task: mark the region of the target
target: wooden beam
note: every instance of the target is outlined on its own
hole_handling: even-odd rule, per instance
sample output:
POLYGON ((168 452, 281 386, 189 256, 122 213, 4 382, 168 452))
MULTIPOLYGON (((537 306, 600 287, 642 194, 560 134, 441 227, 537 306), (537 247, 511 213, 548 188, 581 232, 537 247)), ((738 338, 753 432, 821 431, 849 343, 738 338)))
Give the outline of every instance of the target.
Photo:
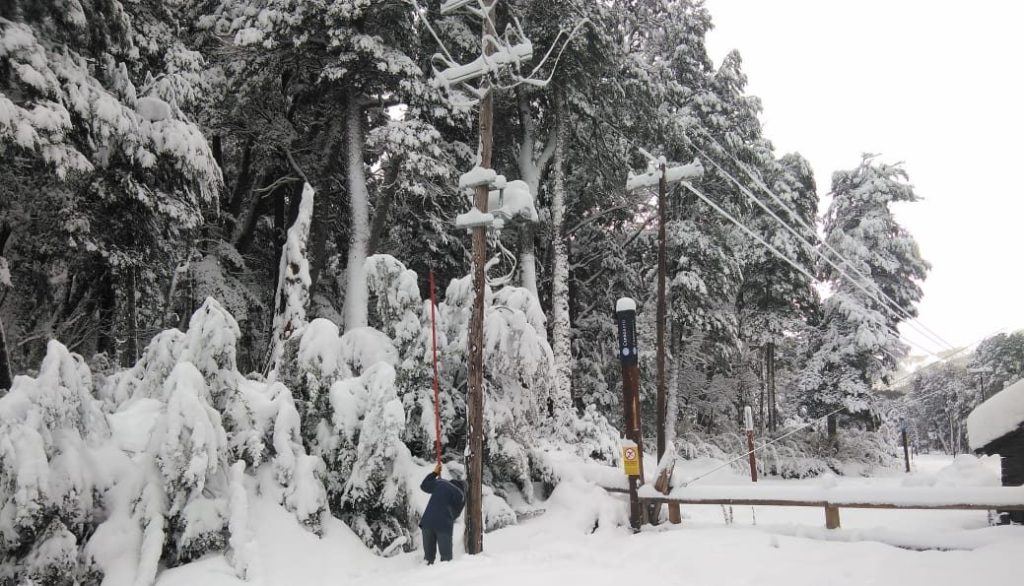
POLYGON ((655 497, 642 496, 638 498, 642 502, 657 503, 676 503, 694 505, 768 506, 823 507, 878 509, 910 509, 933 510, 1024 510, 1024 503, 1015 504, 971 503, 943 503, 939 504, 921 503, 878 503, 846 501, 802 500, 744 498, 681 498, 666 495, 655 497))

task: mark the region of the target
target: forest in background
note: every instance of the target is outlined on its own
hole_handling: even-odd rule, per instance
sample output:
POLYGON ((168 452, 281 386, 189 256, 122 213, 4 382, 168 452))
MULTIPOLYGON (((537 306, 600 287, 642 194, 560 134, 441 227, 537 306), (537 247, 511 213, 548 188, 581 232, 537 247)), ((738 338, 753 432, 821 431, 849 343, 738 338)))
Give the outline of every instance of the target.
MULTIPOLYGON (((44 543, 60 543, 82 580, 115 571, 89 544, 107 522, 139 527, 139 565, 183 563, 245 531, 230 524, 244 469, 261 480, 314 531, 326 510, 348 522, 367 544, 385 553, 416 526, 402 489, 402 470, 433 450, 428 274, 436 275, 444 447, 453 457, 465 447, 466 334, 470 299, 468 236, 453 220, 470 206, 457 181, 477 163, 476 101, 460 88, 433 83, 441 43, 456 63, 480 56, 480 23, 464 14, 441 16, 439 1, 357 0, 13 0, 0 7, 0 350, 0 436, 10 448, 2 459, 5 570, 11 580, 55 572, 38 554, 44 543), (96 477, 66 472, 72 455, 116 446, 124 463, 96 477), (142 445, 124 445, 124 422, 139 418, 162 430, 142 445), (64 481, 54 484, 18 462, 42 462, 64 481), (209 428, 184 425, 201 413, 209 428)), ((910 418, 920 448, 964 452, 964 419, 974 405, 1024 374, 1024 333, 994 335, 973 352, 900 378, 896 371, 909 350, 896 328, 914 317, 928 265, 891 210, 918 200, 902 166, 868 155, 820 187, 804 157, 776 152, 759 121, 760 102, 748 93, 739 53, 713 64, 704 45, 713 20, 700 0, 567 1, 505 0, 496 12, 499 32, 514 36, 517 23, 533 43, 534 59, 519 66, 545 84, 522 84, 496 74, 494 168, 526 184, 538 214, 491 234, 485 361, 488 486, 498 501, 517 491, 531 500, 534 480, 557 481, 541 452, 547 442, 564 442, 584 456, 615 462, 621 403, 612 304, 623 295, 638 300, 643 409, 653 413, 657 209, 652 192, 624 190, 628 173, 646 169, 645 150, 675 162, 701 161, 706 171, 695 185, 720 211, 678 186, 668 193, 669 419, 676 449, 684 457, 738 454, 743 406, 750 405, 766 438, 832 413, 828 423, 773 446, 764 472, 796 477, 842 468, 841 462, 890 463, 898 417, 910 418), (832 201, 819 218, 819 200, 827 193, 832 201)), ((510 507, 492 501, 489 526, 514 520, 510 507)))

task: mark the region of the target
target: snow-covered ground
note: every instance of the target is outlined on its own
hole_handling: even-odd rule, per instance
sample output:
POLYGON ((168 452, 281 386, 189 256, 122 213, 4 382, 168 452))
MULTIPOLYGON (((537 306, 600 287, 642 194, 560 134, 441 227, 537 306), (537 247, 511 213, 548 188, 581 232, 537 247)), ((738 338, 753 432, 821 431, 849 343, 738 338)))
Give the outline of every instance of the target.
MULTIPOLYGON (((421 563, 419 551, 384 559, 372 555, 340 521, 332 522, 322 540, 300 529, 291 514, 266 500, 254 499, 251 513, 260 556, 253 583, 265 585, 456 586, 464 584, 495 586, 585 585, 594 586, 630 583, 706 585, 793 585, 886 584, 944 586, 1020 584, 1012 568, 1024 550, 1024 527, 989 527, 987 513, 978 511, 904 510, 841 510, 842 530, 825 530, 823 510, 809 508, 696 506, 684 508, 683 525, 647 527, 637 536, 625 529, 626 500, 579 480, 563 482, 543 505, 545 513, 485 535, 485 552, 477 557, 461 554, 461 543, 456 543, 456 561, 428 567, 421 563)), ((765 482, 769 484, 829 484, 898 488, 904 486, 975 486, 996 483, 996 460, 961 456, 954 464, 949 456, 919 456, 910 475, 892 472, 869 478, 836 478, 765 482)), ((162 573, 158 586, 242 586, 221 555, 162 573)), ((718 484, 750 482, 741 475, 722 470, 699 483, 718 484)), ((681 462, 679 473, 693 477, 710 462, 681 462)))

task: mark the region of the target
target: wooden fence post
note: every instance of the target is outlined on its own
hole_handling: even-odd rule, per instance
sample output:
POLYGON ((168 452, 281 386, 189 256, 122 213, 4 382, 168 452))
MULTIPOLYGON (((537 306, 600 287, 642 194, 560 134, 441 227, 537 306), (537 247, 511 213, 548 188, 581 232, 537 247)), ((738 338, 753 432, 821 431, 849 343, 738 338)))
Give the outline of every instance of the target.
POLYGON ((826 503, 825 507, 826 529, 837 529, 841 527, 839 512, 839 507, 826 503))

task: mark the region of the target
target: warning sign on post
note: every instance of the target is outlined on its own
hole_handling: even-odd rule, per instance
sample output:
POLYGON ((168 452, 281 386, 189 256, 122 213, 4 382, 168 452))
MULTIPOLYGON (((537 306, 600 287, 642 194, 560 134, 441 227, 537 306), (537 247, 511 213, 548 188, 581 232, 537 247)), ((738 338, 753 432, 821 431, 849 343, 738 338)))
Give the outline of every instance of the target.
POLYGON ((635 442, 627 440, 622 442, 623 463, 624 471, 627 476, 640 476, 640 464, 639 449, 635 442))

